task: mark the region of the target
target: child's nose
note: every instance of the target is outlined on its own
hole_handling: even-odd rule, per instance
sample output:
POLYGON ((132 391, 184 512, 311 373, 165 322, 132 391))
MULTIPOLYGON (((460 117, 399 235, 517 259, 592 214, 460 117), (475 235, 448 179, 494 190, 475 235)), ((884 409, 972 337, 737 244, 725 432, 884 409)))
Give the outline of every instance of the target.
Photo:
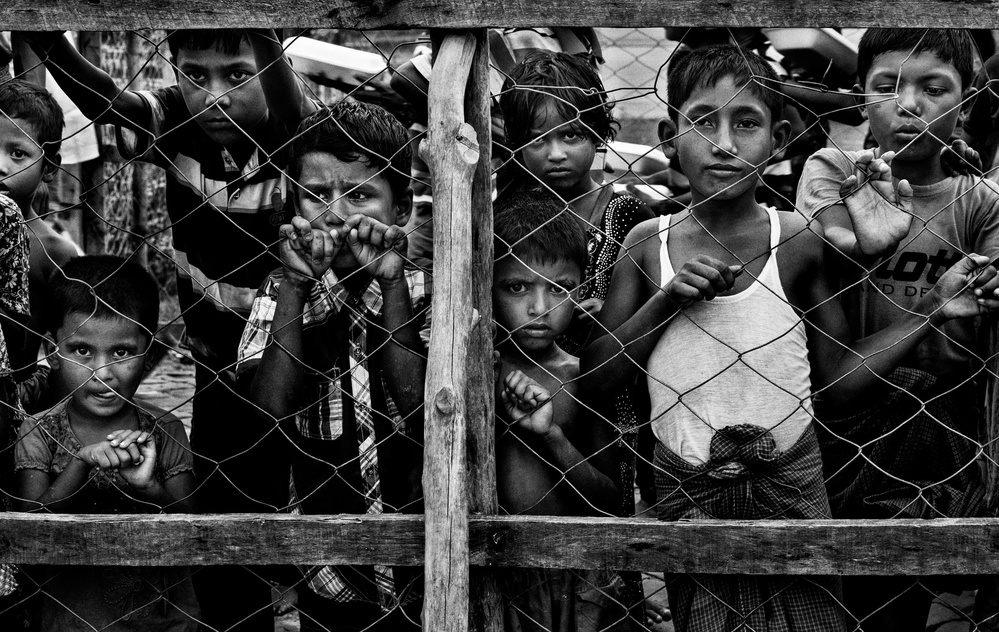
POLYGON ((904 88, 897 94, 896 103, 899 109, 904 113, 913 116, 919 116, 919 101, 915 90, 911 88, 904 88))
POLYGON ((549 144, 549 160, 556 161, 566 160, 567 155, 565 149, 562 143, 557 141, 554 141, 549 144))
POLYGON ((722 126, 712 139, 709 139, 712 145, 712 151, 716 154, 728 156, 733 156, 737 154, 737 148, 735 144, 733 134, 726 128, 722 126))
POLYGON ((228 108, 231 104, 231 99, 226 88, 219 86, 217 87, 213 86, 206 90, 206 107, 210 107, 217 106, 221 108, 228 108))

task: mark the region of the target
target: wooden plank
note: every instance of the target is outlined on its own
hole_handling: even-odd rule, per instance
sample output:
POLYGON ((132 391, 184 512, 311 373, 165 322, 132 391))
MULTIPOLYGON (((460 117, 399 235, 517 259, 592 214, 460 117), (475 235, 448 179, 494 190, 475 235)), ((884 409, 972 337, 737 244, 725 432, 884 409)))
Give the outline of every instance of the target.
POLYGON ((469 587, 468 515, 466 445, 466 412, 467 366, 471 331, 475 324, 470 298, 472 243, 471 209, 472 179, 480 155, 475 130, 464 121, 462 106, 476 43, 471 33, 447 35, 435 58, 428 94, 429 118, 427 135, 420 148, 434 184, 434 290, 431 333, 425 392, 426 424, 423 479, 426 520, 425 594, 423 616, 424 629, 445 632, 463 632, 468 629, 469 587))
POLYGON ((608 568, 624 570, 653 570, 682 573, 829 575, 939 575, 994 574, 999 572, 999 519, 760 521, 695 521, 671 523, 636 519, 528 517, 524 516, 473 520, 470 532, 473 565, 573 568, 608 568))
POLYGON ((423 558, 423 516, 392 514, 380 516, 297 516, 285 514, 167 515, 110 515, 62 514, 50 515, 0 512, 0 561, 21 564, 95 565, 114 559, 116 564, 143 566, 246 564, 370 564, 374 560, 393 565, 421 565, 423 558))
POLYGON ((6 0, 0 20, 3 29, 44 30, 88 30, 164 28, 310 27, 374 29, 379 28, 472 28, 484 26, 591 26, 626 27, 679 26, 839 26, 862 27, 881 26, 999 28, 999 0, 896 0, 874 3, 863 0, 676 0, 604 0, 588 3, 571 0, 548 0, 540 3, 527 0, 381 0, 320 0, 305 3, 294 0, 132 0, 125 2, 106 0, 6 0))
MULTIPOLYGON (((472 229, 472 302, 477 312, 476 323, 471 335, 466 396, 468 411, 468 465, 469 511, 473 514, 493 515, 499 513, 496 483, 494 382, 492 316, 493 227, 491 172, 491 142, 482 142, 480 146, 480 156, 473 179, 471 215, 472 229)), ((487 31, 483 28, 472 32, 476 39, 476 52, 472 64, 465 104, 465 119, 475 130, 478 139, 491 138, 487 31)), ((472 632, 502 632, 504 628, 502 601, 496 571, 485 568, 471 568, 469 580, 470 601, 469 628, 472 632)))
MULTIPOLYGON (((999 574, 999 519, 880 520, 876 521, 709 521, 669 523, 637 519, 473 516, 469 520, 470 564, 483 567, 533 566, 559 568, 612 568, 630 570, 740 574, 954 575, 999 574)), ((122 565, 153 566, 236 564, 355 564, 420 565, 424 557, 424 523, 422 517, 406 515, 361 516, 301 516, 266 514, 188 515, 45 515, 10 512, 0 515, 0 563, 94 565, 112 558, 122 565)))

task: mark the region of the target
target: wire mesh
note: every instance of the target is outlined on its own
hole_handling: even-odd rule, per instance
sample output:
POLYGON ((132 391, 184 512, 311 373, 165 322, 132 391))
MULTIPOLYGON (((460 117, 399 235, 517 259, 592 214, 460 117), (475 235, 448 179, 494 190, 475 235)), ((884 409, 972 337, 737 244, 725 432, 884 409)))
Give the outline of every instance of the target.
MULTIPOLYGON (((993 516, 992 331, 996 218, 989 63, 978 40, 923 31, 875 56, 857 94, 856 34, 807 29, 807 46, 769 29, 490 29, 496 227, 494 286, 498 496, 502 513, 517 515, 622 516, 666 521, 993 516), (705 46, 731 40, 748 48, 699 58, 705 46), (840 47, 837 57, 819 49, 828 39, 840 47)), ((422 513, 422 388, 433 286, 433 182, 418 149, 426 134, 431 45, 424 32, 311 31, 290 33, 127 32, 81 41, 78 59, 63 38, 24 35, 38 59, 22 58, 10 86, 44 65, 91 122, 48 140, 39 122, 4 102, 0 133, 30 139, 19 171, 44 170, 43 150, 93 130, 103 158, 80 167, 58 166, 50 203, 29 214, 33 191, 6 208, 5 327, 6 496, 12 510, 66 513, 422 513), (103 272, 73 271, 71 239, 53 228, 68 198, 80 251, 117 256, 103 272), (150 326, 140 315, 141 290, 126 284, 126 259, 152 272, 158 316, 150 326), (93 274, 73 296, 71 274, 93 274)), ((978 577, 807 577, 507 568, 499 571, 506 630, 935 629, 944 623, 984 630, 996 627, 995 580, 978 577)), ((422 570, 414 567, 288 565, 284 567, 9 567, 0 572, 1 619, 28 629, 127 629, 165 621, 175 629, 395 630, 420 627, 422 570)), ((0 182, 1 200, 18 197, 9 171, 0 182)))

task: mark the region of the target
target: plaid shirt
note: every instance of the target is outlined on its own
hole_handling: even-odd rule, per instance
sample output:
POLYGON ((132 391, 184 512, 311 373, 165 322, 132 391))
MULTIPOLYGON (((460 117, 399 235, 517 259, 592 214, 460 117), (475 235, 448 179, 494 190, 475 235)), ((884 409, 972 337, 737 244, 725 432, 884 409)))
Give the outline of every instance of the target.
MULTIPOLYGON (((344 367, 337 365, 338 347, 335 331, 324 325, 342 315, 361 316, 369 327, 347 327, 350 351, 367 372, 368 348, 368 328, 377 326, 382 308, 382 297, 379 284, 374 280, 359 294, 351 295, 332 271, 328 271, 313 288, 304 310, 303 326, 307 403, 296 416, 297 426, 304 437, 334 441, 342 435, 345 407, 353 407, 354 401, 343 386, 344 367)), ((279 269, 270 275, 258 292, 238 347, 236 372, 237 376, 257 366, 265 348, 273 342, 271 329, 283 272, 279 269)), ((428 312, 431 286, 429 275, 422 270, 406 268, 405 275, 416 318, 426 320, 419 335, 426 343, 429 339, 429 319, 423 316, 428 312)), ((386 413, 397 418, 394 404, 386 392, 386 413)))
MULTIPOLYGON (((296 415, 296 427, 303 437, 333 442, 343 436, 345 425, 358 431, 355 463, 332 463, 337 467, 358 467, 363 482, 359 490, 365 497, 367 513, 383 512, 377 454, 379 439, 373 432, 373 417, 388 417, 394 430, 405 432, 404 424, 380 373, 374 385, 368 359, 378 348, 372 340, 384 336, 386 344, 390 332, 372 330, 378 328, 383 302, 379 284, 373 278, 361 292, 351 294, 331 270, 314 286, 303 312, 303 344, 306 381, 304 406, 296 415), (361 427, 369 428, 362 440, 361 427)), ((323 566, 305 570, 309 585, 316 593, 338 602, 370 601, 374 596, 363 578, 371 571, 379 601, 388 610, 398 604, 391 569, 377 566, 367 572, 354 568, 323 566)), ((277 270, 265 281, 255 300, 238 348, 237 376, 258 364, 265 348, 273 342, 271 328, 284 271, 277 270)), ((420 333, 425 344, 429 339, 429 320, 427 316, 430 294, 429 274, 417 269, 406 269, 405 275, 416 320, 424 323, 420 333)))

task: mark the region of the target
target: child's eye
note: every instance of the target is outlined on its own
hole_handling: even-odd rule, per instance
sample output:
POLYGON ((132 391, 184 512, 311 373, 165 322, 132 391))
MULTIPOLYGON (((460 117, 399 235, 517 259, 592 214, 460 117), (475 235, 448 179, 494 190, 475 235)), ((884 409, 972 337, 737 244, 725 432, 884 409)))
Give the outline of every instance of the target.
POLYGON ((935 97, 944 95, 948 91, 944 88, 935 86, 929 86, 925 88, 925 92, 929 95, 935 97))
POLYGON ((197 71, 189 71, 184 73, 187 79, 191 82, 195 84, 202 84, 206 81, 206 77, 204 73, 197 71))
POLYGON ((112 354, 115 359, 121 359, 131 356, 131 350, 122 348, 123 349, 118 349, 114 350, 113 354, 112 354))
POLYGON ((550 288, 550 292, 555 295, 561 296, 567 294, 568 290, 564 287, 556 284, 552 284, 550 288))
POLYGON ((238 70, 234 71, 230 74, 230 80, 236 83, 240 83, 244 82, 252 76, 249 72, 238 70))
POLYGON ((525 292, 525 287, 523 283, 518 282, 515 282, 507 284, 507 290, 512 293, 517 294, 525 292))
POLYGON ((11 152, 11 157, 16 160, 22 160, 30 155, 22 149, 13 149, 11 152))
POLYGON ((709 119, 705 117, 701 117, 703 118, 698 118, 693 120, 691 124, 695 127, 708 127, 712 124, 709 119))
POLYGON ((895 92, 896 86, 893 82, 892 84, 886 84, 878 85, 874 87, 874 92, 878 94, 892 94, 895 92))
POLYGON ((351 201, 356 202, 362 202, 366 201, 371 198, 367 193, 359 191, 352 191, 347 194, 347 198, 351 201))
POLYGON ((738 122, 737 125, 738 128, 749 129, 754 129, 760 126, 759 122, 755 120, 751 119, 745 119, 738 122))
POLYGON ((84 357, 89 357, 91 354, 91 350, 86 347, 77 347, 71 350, 74 355, 84 357))

